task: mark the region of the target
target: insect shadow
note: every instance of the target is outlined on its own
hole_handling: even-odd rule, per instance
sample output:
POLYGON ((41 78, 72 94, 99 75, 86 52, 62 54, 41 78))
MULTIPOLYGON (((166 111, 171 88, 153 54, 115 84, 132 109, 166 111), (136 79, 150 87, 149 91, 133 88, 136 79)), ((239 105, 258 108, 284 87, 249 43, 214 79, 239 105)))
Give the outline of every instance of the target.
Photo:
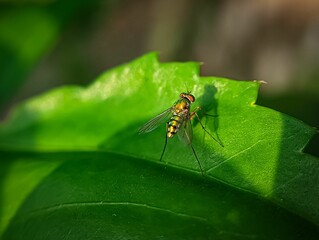
MULTIPOLYGON (((219 123, 218 108, 218 102, 215 96, 218 90, 217 89, 213 84, 206 84, 204 88, 204 92, 198 99, 200 110, 196 112, 198 116, 202 123, 205 118, 205 123, 203 124, 206 128, 207 122, 213 121, 212 127, 211 127, 214 133, 214 140, 215 140, 223 147, 225 146, 224 145, 218 134, 219 123)), ((196 118, 194 118, 193 123, 194 128, 197 124, 199 124, 199 120, 196 118)), ((206 130, 204 133, 206 134, 206 130)), ((205 134, 204 137, 205 139, 205 134)))

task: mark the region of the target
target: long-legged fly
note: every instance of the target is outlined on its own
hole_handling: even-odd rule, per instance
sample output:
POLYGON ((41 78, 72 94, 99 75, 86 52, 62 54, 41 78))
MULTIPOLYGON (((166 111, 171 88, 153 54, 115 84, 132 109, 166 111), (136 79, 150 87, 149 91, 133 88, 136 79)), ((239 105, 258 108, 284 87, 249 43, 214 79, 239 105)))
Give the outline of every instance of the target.
POLYGON ((166 133, 165 144, 161 155, 160 160, 161 161, 165 152, 168 138, 172 138, 176 134, 183 143, 190 146, 196 159, 202 174, 204 176, 204 171, 194 148, 192 144, 192 138, 193 134, 192 129, 191 120, 196 116, 203 130, 218 143, 222 146, 224 146, 208 132, 202 123, 197 113, 198 110, 200 110, 200 107, 195 108, 191 113, 190 107, 193 102, 195 102, 195 97, 189 92, 186 93, 181 93, 179 100, 176 101, 173 106, 167 109, 143 125, 139 130, 139 134, 147 133, 152 131, 165 122, 166 122, 166 133))

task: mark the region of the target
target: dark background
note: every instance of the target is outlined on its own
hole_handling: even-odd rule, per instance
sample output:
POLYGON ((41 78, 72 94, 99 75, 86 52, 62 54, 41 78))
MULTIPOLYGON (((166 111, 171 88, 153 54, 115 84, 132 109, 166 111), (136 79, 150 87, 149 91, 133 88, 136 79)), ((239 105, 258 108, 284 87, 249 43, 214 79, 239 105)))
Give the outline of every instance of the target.
MULTIPOLYGON (((297 118, 314 127, 319 127, 319 0, 266 0, 262 1, 250 0, 225 0, 221 1, 205 0, 89 0, 9 0, 0 2, 0 103, 1 119, 5 119, 14 105, 29 97, 43 92, 54 87, 69 84, 87 85, 105 70, 136 58, 150 51, 158 51, 160 61, 196 61, 203 62, 201 76, 219 76, 242 80, 262 80, 268 83, 262 85, 257 104, 269 107, 297 118)), ((319 138, 317 133, 305 151, 319 156, 319 138)))

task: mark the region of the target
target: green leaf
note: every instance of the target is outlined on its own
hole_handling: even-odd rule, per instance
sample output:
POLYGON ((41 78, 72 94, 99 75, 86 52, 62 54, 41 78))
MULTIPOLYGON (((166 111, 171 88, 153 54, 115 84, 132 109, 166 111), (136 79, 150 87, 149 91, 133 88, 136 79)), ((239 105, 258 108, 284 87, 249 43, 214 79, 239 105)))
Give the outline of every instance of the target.
POLYGON ((199 77, 199 63, 158 63, 156 54, 150 53, 132 62, 106 72, 87 88, 75 86, 63 87, 32 99, 20 105, 0 128, 0 146, 2 150, 1 191, 1 227, 4 239, 57 239, 62 238, 77 239, 134 238, 151 239, 156 237, 171 238, 264 239, 316 239, 319 221, 319 190, 318 185, 319 161, 315 157, 302 153, 303 148, 315 132, 312 128, 293 118, 255 104, 260 82, 235 81, 213 77, 199 77), (169 140, 162 162, 159 162, 165 140, 165 124, 148 134, 138 135, 138 129, 142 124, 174 104, 180 93, 189 90, 196 98, 193 109, 199 106, 203 109, 198 113, 205 127, 224 147, 215 141, 203 131, 198 121, 193 121, 193 145, 206 175, 202 177, 196 160, 190 147, 184 146, 175 138, 169 140), (9 209, 3 207, 12 204, 9 209))

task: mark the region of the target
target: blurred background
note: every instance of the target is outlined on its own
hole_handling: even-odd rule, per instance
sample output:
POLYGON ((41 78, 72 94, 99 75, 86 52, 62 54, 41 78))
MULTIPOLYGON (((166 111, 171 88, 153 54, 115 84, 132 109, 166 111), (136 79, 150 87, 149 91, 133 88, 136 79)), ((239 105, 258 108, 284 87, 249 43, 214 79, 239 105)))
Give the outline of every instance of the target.
MULTIPOLYGON (((69 84, 87 85, 105 70, 129 61, 151 51, 158 51, 160 61, 198 61, 203 63, 201 76, 219 76, 242 80, 262 80, 268 83, 262 85, 257 103, 293 116, 314 127, 319 127, 319 0, 222 0, 103 0, 0 0, 0 116, 3 121, 12 107, 27 98, 43 92, 54 87, 69 84)), ((319 156, 319 137, 317 133, 305 151, 319 156)))

